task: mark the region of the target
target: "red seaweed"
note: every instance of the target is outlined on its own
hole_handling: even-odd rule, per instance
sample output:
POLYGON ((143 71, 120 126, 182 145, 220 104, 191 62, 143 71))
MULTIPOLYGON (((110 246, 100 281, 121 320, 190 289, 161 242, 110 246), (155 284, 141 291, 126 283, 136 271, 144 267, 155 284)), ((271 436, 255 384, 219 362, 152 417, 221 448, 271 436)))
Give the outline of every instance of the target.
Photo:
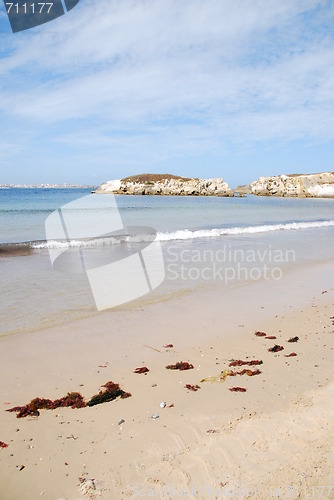
POLYGON ((297 353, 293 352, 292 352, 289 354, 284 356, 287 357, 293 357, 297 356, 297 353))
POLYGON ((0 442, 0 448, 7 448, 9 445, 1 441, 0 442))
POLYGON ((178 370, 182 371, 192 369, 195 367, 187 362, 180 361, 182 362, 177 362, 176 364, 172 365, 168 365, 167 364, 166 369, 174 370, 178 370))
POLYGON ((256 336, 261 337, 265 337, 267 334, 264 332, 256 331, 255 334, 256 336))
POLYGON ((70 407, 73 409, 85 408, 86 404, 83 397, 80 393, 74 392, 70 393, 68 393, 65 397, 58 399, 54 400, 52 405, 52 409, 55 409, 61 407, 70 407))
POLYGON ((174 347, 173 344, 167 344, 163 346, 163 347, 167 349, 168 348, 173 348, 174 347))
POLYGON ((237 360, 231 360, 231 361, 229 364, 230 367, 247 365, 249 366, 258 365, 264 364, 262 360, 253 360, 249 361, 237 360))
POLYGON ((243 369, 243 370, 236 372, 233 373, 236 375, 243 375, 245 374, 249 376, 253 376, 258 375, 262 373, 259 369, 253 370, 247 369, 243 369))
POLYGON ((73 392, 68 394, 64 397, 53 401, 49 399, 40 398, 36 398, 26 405, 22 406, 18 406, 5 411, 12 412, 17 412, 17 418, 23 418, 29 416, 39 416, 40 414, 39 410, 44 409, 49 410, 53 410, 60 407, 71 407, 72 409, 85 407, 86 405, 82 396, 80 393, 73 392))
POLYGON ((36 398, 26 405, 22 406, 18 406, 5 411, 12 412, 17 412, 17 418, 24 418, 28 416, 39 416, 40 414, 39 409, 52 409, 53 402, 51 400, 42 398, 36 398))
POLYGON ((41 398, 36 398, 26 405, 22 406, 18 406, 5 410, 8 412, 17 412, 17 418, 23 418, 29 416, 40 416, 40 409, 51 410, 59 408, 71 407, 73 410, 106 402, 111 401, 119 396, 123 399, 131 396, 131 394, 127 393, 120 389, 119 385, 109 381, 103 387, 107 390, 101 391, 90 399, 88 403, 86 404, 82 395, 77 392, 72 392, 61 398, 53 401, 49 399, 41 398))
POLYGON ((277 338, 277 337, 273 335, 271 336, 266 336, 265 339, 268 339, 273 340, 277 338))
POLYGON ((185 387, 186 389, 196 392, 200 389, 202 388, 198 385, 196 385, 186 384, 185 387))
POLYGON ((232 387, 228 389, 232 392, 246 392, 246 388, 240 387, 232 387))
POLYGON ((149 370, 145 365, 144 367, 136 368, 134 371, 134 373, 139 374, 143 374, 143 373, 145 374, 149 372, 149 370))
POLYGON ((269 352, 274 352, 274 353, 278 352, 285 349, 284 348, 283 346, 275 345, 273 347, 268 349, 269 352))

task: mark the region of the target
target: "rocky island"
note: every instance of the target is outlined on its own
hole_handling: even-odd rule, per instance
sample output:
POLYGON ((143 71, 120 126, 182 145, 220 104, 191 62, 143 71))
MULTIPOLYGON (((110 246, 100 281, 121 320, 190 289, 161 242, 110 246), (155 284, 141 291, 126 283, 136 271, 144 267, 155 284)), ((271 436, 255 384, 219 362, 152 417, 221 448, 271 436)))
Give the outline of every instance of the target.
POLYGON ((312 174, 293 174, 265 177, 261 177, 257 180, 247 185, 239 186, 233 191, 222 178, 211 178, 207 179, 189 178, 168 174, 143 174, 105 182, 94 192, 98 194, 154 195, 187 196, 217 196, 224 197, 243 196, 249 194, 260 196, 295 197, 330 198, 334 198, 334 172, 325 172, 312 174))
POLYGON ((140 175, 129 177, 122 179, 109 181, 101 185, 95 192, 98 194, 111 194, 144 195, 160 195, 189 196, 210 196, 233 197, 234 192, 222 178, 203 179, 195 178, 188 178, 167 174, 140 174, 140 175))
POLYGON ((296 197, 332 198, 334 198, 334 172, 323 172, 325 173, 307 174, 294 174, 266 177, 262 177, 248 185, 238 187, 234 192, 239 195, 248 194, 252 194, 260 196, 296 197))

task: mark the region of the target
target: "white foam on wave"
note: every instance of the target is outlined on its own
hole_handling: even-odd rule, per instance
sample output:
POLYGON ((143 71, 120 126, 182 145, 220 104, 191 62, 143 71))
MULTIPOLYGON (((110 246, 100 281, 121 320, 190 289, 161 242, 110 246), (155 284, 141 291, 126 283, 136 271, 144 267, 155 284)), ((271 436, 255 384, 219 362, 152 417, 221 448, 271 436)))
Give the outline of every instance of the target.
POLYGON ((325 227, 334 226, 334 220, 330 220, 328 221, 302 222, 296 223, 277 224, 241 227, 221 228, 217 228, 206 230, 199 230, 195 231, 185 230, 181 230, 171 233, 159 233, 157 238, 159 241, 180 240, 200 238, 207 238, 218 237, 226 235, 231 235, 250 234, 261 233, 284 230, 289 230, 308 229, 325 227))
POLYGON ((62 241, 52 240, 32 243, 31 248, 36 249, 63 248, 89 247, 113 245, 123 243, 137 243, 155 240, 163 242, 177 240, 186 240, 202 238, 216 238, 227 235, 232 235, 251 234, 290 230, 297 230, 319 228, 329 227, 334 226, 334 220, 327 221, 297 222, 281 224, 274 224, 243 227, 239 226, 228 228, 217 228, 193 231, 188 229, 171 232, 158 232, 155 239, 153 234, 124 235, 96 238, 88 240, 78 240, 62 241))

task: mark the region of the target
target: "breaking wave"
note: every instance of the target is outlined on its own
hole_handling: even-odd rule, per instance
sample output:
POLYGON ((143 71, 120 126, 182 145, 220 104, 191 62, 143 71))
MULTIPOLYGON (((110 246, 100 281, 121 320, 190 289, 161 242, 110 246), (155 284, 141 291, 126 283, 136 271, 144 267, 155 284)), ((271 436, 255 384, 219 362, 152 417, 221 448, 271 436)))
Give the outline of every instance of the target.
POLYGON ((33 249, 64 248, 87 247, 114 245, 124 243, 137 243, 154 240, 164 242, 176 240, 186 240, 202 238, 216 238, 231 235, 253 234, 280 231, 289 231, 319 228, 324 228, 334 226, 334 220, 329 220, 325 221, 301 222, 295 222, 280 224, 273 224, 241 227, 241 226, 195 230, 191 230, 185 229, 172 232, 159 232, 156 234, 122 234, 89 239, 75 239, 67 241, 54 240, 29 242, 29 246, 33 249))

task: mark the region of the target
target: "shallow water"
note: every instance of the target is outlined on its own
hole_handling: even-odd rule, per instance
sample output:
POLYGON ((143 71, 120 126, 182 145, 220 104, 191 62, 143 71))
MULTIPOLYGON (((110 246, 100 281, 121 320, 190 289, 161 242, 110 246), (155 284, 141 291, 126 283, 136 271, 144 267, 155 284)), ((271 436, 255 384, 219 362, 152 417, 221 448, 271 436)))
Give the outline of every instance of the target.
MULTIPOLYGON (((0 191, 0 262, 2 294, 0 309, 1 317, 0 335, 29 331, 43 327, 97 314, 95 302, 87 274, 80 272, 79 262, 92 262, 91 267, 117 261, 136 255, 156 238, 152 248, 161 246, 164 259, 165 280, 155 290, 133 302, 120 305, 123 309, 162 300, 198 287, 224 286, 229 287, 242 286, 250 281, 276 280, 289 270, 332 258, 334 245, 334 200, 271 198, 254 197, 236 198, 160 197, 115 196, 122 224, 126 228, 118 234, 98 234, 98 227, 89 228, 89 217, 84 216, 83 233, 74 238, 69 237, 63 241, 56 238, 46 242, 45 221, 52 212, 73 201, 89 194, 89 190, 47 190, 11 189, 0 191), (66 263, 59 266, 59 252, 65 251, 66 263), (48 250, 57 252, 53 269, 48 250), (140 226, 140 232, 131 233, 127 228, 140 226), (88 235, 95 234, 94 238, 85 238, 86 230, 88 235), (27 242, 22 246, 17 244, 27 242)), ((150 266, 159 265, 159 253, 150 252, 150 266)), ((103 205, 115 197, 93 195, 103 205)), ((111 286, 117 291, 123 284, 121 275, 111 286)), ((98 222, 106 214, 95 212, 98 222)), ((76 206, 75 212, 79 219, 82 214, 76 206)), ((118 212, 115 205, 110 213, 118 212)))

